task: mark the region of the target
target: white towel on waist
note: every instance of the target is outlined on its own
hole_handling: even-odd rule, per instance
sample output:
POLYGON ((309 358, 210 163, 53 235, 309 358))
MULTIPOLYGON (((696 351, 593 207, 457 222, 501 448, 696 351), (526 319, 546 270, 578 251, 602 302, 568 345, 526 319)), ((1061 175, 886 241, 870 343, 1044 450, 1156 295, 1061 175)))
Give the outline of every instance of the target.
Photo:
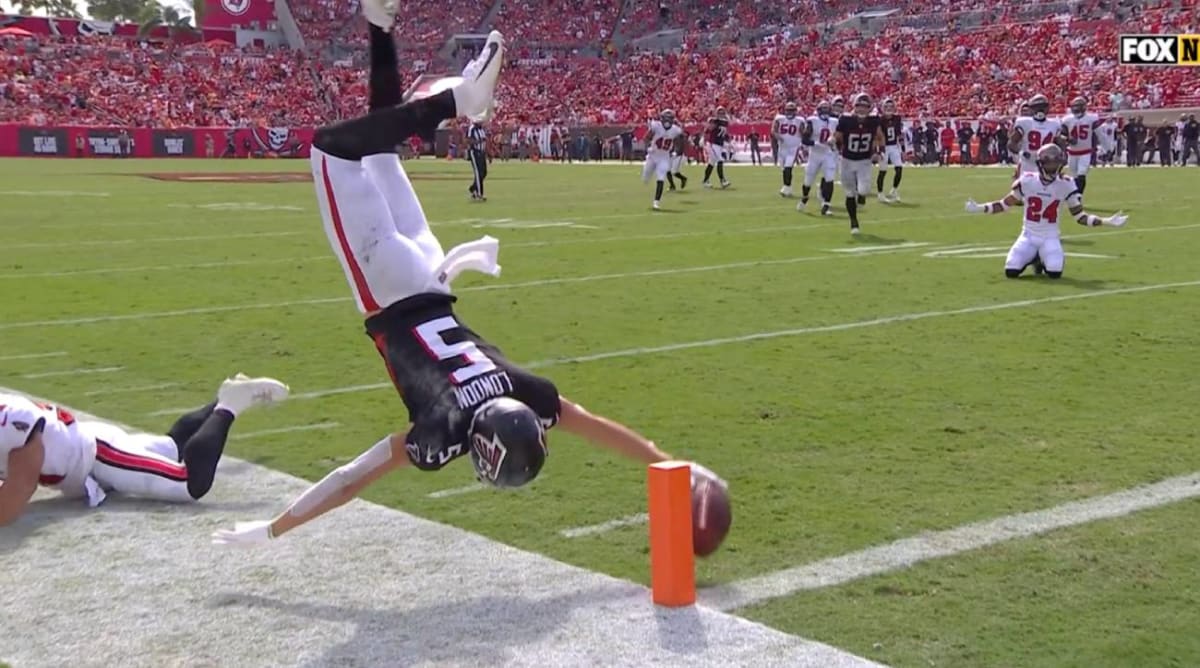
POLYGON ((464 271, 470 270, 488 274, 492 276, 499 276, 501 268, 498 262, 499 241, 491 236, 486 236, 480 239, 464 243, 454 247, 447 253, 445 259, 434 271, 435 280, 439 283, 447 286, 460 274, 464 271))

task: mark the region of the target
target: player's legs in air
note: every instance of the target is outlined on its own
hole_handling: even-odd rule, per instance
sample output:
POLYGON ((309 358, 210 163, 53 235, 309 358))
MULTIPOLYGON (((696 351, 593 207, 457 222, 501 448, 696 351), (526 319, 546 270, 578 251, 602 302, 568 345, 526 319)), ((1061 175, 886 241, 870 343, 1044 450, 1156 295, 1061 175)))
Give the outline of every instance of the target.
POLYGON ((223 382, 218 391, 216 401, 179 418, 166 435, 131 434, 111 425, 93 423, 88 428, 94 432, 97 445, 92 475, 103 490, 136 497, 176 502, 187 502, 200 499, 211 489, 230 429, 236 417, 245 410, 286 399, 289 388, 281 382, 268 378, 251 379, 240 374, 223 382))

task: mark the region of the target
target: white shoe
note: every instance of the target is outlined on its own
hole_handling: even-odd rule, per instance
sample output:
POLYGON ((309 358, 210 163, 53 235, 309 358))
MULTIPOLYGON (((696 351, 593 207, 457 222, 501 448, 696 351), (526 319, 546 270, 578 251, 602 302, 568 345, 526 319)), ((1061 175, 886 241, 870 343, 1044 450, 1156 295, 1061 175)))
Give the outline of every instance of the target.
POLYGON ((706 189, 712 189, 713 186, 708 182, 703 182, 702 186, 706 189))
POLYGON ((456 105, 457 115, 467 117, 474 121, 485 121, 489 119, 494 108, 494 95, 504 56, 504 40, 501 32, 493 30, 488 36, 481 54, 467 65, 462 74, 463 81, 452 89, 456 105))
POLYGON ((792 188, 787 186, 783 186, 780 190, 780 194, 782 197, 789 198, 793 196, 793 192, 792 188))
POLYGON ((286 399, 290 391, 287 385, 277 380, 269 378, 250 378, 240 373, 231 378, 227 379, 221 384, 217 394, 218 403, 237 414, 249 408, 272 404, 286 399))
POLYGON ((368 22, 384 30, 391 30, 395 21, 395 17, 398 7, 398 0, 361 0, 362 12, 368 22))
POLYGON ((796 211, 801 212, 805 210, 806 206, 806 202, 802 199, 796 204, 796 211))
POLYGON ((889 197, 890 201, 895 202, 900 202, 901 200, 897 190, 893 188, 889 193, 889 197))
POLYGON ((860 228, 856 227, 852 227, 850 231, 851 235, 858 236, 860 233, 860 228))
POLYGON ((726 180, 727 181, 722 181, 720 185, 722 189, 726 189, 730 187, 732 183, 726 180))
POLYGON ((658 200, 654 200, 652 204, 652 208, 655 210, 660 210, 660 203, 658 200))
POLYGON ((878 201, 883 202, 887 202, 889 201, 887 196, 881 191, 877 193, 877 197, 878 201))

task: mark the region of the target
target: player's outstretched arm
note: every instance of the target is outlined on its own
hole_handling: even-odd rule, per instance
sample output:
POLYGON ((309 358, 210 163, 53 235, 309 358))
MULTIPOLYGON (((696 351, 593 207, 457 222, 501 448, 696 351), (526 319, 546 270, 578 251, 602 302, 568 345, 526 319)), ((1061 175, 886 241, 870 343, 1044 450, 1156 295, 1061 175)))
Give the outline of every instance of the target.
MULTIPOLYGON (((7 526, 16 521, 24 512, 30 500, 37 488, 41 469, 44 461, 44 448, 40 431, 35 431, 22 447, 13 449, 8 453, 4 479, 0 486, 0 526, 7 526)), ((40 426, 34 426, 33 429, 40 430, 40 426)))
POLYGON ((250 545, 267 542, 352 500, 371 484, 385 475, 410 463, 405 448, 407 432, 397 432, 383 439, 351 462, 338 468, 297 497, 287 509, 272 521, 264 521, 237 523, 233 530, 219 530, 213 534, 213 543, 225 545, 250 545))
POLYGON ((1016 190, 1017 186, 1014 186, 1014 190, 1001 200, 980 204, 971 199, 966 202, 965 210, 970 213, 987 213, 996 214, 1005 212, 1011 207, 1023 204, 1023 200, 1018 195, 1016 190))
POLYGON ((671 460, 670 456, 657 448, 653 442, 629 428, 615 421, 592 413, 581 406, 560 395, 560 415, 558 427, 598 445, 622 455, 648 464, 671 460))

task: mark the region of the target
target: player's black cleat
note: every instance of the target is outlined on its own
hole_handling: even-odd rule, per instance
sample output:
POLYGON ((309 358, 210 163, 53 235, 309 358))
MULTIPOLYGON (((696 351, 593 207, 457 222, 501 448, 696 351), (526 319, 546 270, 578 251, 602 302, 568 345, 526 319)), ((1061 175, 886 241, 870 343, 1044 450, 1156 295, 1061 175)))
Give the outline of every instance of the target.
POLYGON ((681 174, 677 174, 676 176, 680 182, 680 189, 686 189, 688 180, 687 178, 681 174))
POLYGON ((864 195, 858 195, 857 198, 857 203, 861 206, 866 204, 866 196, 864 195))
POLYGON ((1041 257, 1035 257, 1031 264, 1033 268, 1033 272, 1035 276, 1042 276, 1045 272, 1045 267, 1040 258, 1041 257))

